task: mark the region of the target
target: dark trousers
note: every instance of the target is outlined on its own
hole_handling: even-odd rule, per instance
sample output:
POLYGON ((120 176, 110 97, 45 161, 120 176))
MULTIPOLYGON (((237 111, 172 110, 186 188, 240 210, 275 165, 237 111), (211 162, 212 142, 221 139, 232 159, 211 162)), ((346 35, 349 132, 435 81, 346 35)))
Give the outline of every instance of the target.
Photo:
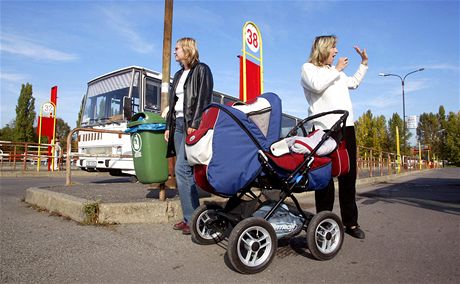
MULTIPOLYGON (((358 219, 358 213, 355 196, 356 194, 356 187, 357 167, 356 156, 357 154, 355 130, 352 126, 350 127, 346 127, 345 133, 346 147, 349 154, 350 162, 350 170, 348 174, 338 177, 339 189, 339 198, 340 210, 343 224, 348 227, 358 225, 357 221, 358 219)), ((324 211, 332 211, 333 209, 335 193, 334 183, 332 179, 327 188, 321 190, 315 191, 315 198, 316 210, 317 212, 324 211)))

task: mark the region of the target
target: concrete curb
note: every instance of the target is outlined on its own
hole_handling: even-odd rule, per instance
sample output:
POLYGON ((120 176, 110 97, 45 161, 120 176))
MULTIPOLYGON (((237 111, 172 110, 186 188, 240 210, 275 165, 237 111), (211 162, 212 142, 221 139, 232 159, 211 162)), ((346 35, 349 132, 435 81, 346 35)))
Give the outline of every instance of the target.
POLYGON ((182 213, 179 200, 169 200, 163 201, 155 200, 151 202, 108 203, 100 203, 96 201, 81 198, 40 188, 33 187, 26 190, 25 202, 29 204, 43 208, 51 212, 55 212, 61 215, 81 223, 87 222, 89 217, 85 212, 85 207, 89 205, 97 204, 97 219, 99 224, 117 224, 140 223, 168 223, 174 221, 180 220, 182 213))
MULTIPOLYGON (((42 171, 38 172, 33 170, 21 171, 23 170, 0 170, 0 177, 66 177, 66 171, 42 171)), ((72 176, 110 176, 109 173, 103 172, 90 172, 74 170, 73 172, 72 170, 72 176)))
POLYGON ((26 189, 25 202, 45 209, 51 212, 56 212, 62 215, 70 218, 78 222, 83 223, 86 219, 86 215, 84 211, 85 204, 95 203, 95 201, 88 200, 57 192, 53 192, 45 189, 39 188, 32 188, 26 189))
MULTIPOLYGON (((84 212, 87 206, 97 206, 96 215, 97 223, 104 224, 121 224, 144 223, 158 223, 156 224, 175 222, 179 221, 182 217, 182 212, 179 199, 175 198, 162 201, 156 199, 146 202, 132 202, 106 203, 77 197, 67 194, 53 191, 42 188, 33 187, 26 189, 25 202, 45 209, 51 212, 56 212, 71 219, 81 223, 87 223, 91 216, 84 212)), ((357 194, 364 191, 358 187, 387 181, 414 174, 421 172, 419 171, 413 171, 385 176, 357 179, 357 194)), ((295 193, 296 197, 309 204, 314 204, 314 193, 311 192, 295 193)), ((216 196, 200 198, 201 205, 205 202, 216 202, 225 203, 227 199, 216 196)), ((338 188, 337 180, 335 187, 338 188)))
POLYGON ((172 221, 179 221, 182 215, 182 211, 178 200, 171 201, 167 200, 166 201, 150 202, 122 203, 101 203, 99 206, 99 215, 98 219, 100 223, 114 224, 133 223, 168 223, 172 221))

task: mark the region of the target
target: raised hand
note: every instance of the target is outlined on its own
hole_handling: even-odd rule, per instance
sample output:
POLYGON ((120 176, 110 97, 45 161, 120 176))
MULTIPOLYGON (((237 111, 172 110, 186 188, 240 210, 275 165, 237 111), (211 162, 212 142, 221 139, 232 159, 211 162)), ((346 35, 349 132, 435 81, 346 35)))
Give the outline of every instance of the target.
POLYGON ((360 56, 362 61, 361 60, 361 64, 366 65, 368 64, 368 57, 365 47, 362 51, 360 48, 360 47, 355 45, 354 48, 356 51, 360 56))

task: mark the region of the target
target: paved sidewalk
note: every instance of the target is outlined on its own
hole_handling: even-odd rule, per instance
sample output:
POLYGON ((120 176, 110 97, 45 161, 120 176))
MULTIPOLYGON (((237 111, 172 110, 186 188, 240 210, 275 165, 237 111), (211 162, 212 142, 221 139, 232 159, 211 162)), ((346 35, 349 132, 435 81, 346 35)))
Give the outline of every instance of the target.
MULTIPOLYGON (((128 223, 169 223, 178 221, 183 217, 177 192, 173 186, 166 188, 166 201, 160 201, 158 185, 148 185, 136 183, 111 183, 109 184, 78 184, 70 186, 34 187, 26 189, 25 202, 38 207, 70 218, 78 222, 85 223, 117 224, 128 223)), ((417 173, 417 171, 395 175, 358 179, 357 183, 358 191, 365 185, 382 182, 417 173)), ((314 209, 314 192, 295 194, 306 211, 314 209)), ((208 201, 225 202, 226 199, 215 196, 205 192, 201 192, 200 197, 201 204, 208 201)))

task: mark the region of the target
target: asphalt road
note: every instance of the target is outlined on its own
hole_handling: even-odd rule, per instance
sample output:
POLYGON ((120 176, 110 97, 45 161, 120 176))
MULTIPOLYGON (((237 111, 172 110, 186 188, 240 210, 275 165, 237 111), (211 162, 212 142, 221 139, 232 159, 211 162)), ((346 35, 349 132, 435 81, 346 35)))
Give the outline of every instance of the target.
MULTIPOLYGON (((281 242, 274 260, 266 270, 256 275, 242 275, 229 268, 226 259, 226 240, 218 245, 200 246, 192 243, 189 237, 171 229, 171 224, 116 225, 104 226, 84 226, 70 220, 31 208, 21 201, 26 188, 64 184, 64 178, 38 177, 0 178, 1 283, 176 283, 180 282, 189 283, 460 283, 460 239, 460 168, 447 168, 438 170, 427 171, 400 178, 391 182, 358 188, 359 221, 366 234, 366 240, 358 240, 346 235, 342 249, 334 259, 327 261, 315 261, 305 247, 305 232, 287 242, 281 242)), ((128 181, 120 178, 98 176, 94 177, 73 177, 76 182, 91 184, 95 182, 128 181)))

